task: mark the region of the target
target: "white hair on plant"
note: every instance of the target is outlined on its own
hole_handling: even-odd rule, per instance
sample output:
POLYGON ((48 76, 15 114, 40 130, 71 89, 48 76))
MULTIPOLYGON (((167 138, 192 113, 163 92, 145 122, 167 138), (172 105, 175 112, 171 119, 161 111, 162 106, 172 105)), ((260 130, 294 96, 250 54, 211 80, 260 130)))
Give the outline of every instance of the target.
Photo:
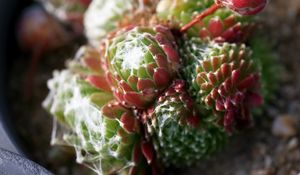
POLYGON ((86 12, 84 20, 84 25, 86 30, 86 34, 88 38, 92 45, 97 46, 98 42, 109 32, 113 30, 117 27, 118 23, 118 21, 122 18, 124 13, 133 9, 133 0, 94 0, 91 4, 86 12))
MULTIPOLYGON (((108 132, 112 129, 107 128, 105 120, 110 120, 104 117, 100 107, 96 106, 89 98, 82 86, 80 77, 75 75, 70 70, 64 70, 60 72, 58 71, 53 72, 54 78, 48 81, 48 85, 50 92, 43 104, 43 106, 56 116, 53 120, 53 126, 51 142, 52 145, 64 145, 73 147, 75 150, 77 162, 85 165, 94 171, 98 174, 101 174, 115 167, 105 160, 112 159, 116 159, 116 161, 126 162, 119 158, 118 155, 117 150, 113 149, 113 145, 119 145, 121 141, 121 137, 116 134, 107 140, 106 136, 106 132, 108 132), (63 114, 63 119, 58 115, 63 114)), ((120 167, 119 172, 132 165, 133 162, 127 161, 123 167, 120 167)), ((121 121, 115 120, 118 124, 118 126, 121 126, 121 121)))

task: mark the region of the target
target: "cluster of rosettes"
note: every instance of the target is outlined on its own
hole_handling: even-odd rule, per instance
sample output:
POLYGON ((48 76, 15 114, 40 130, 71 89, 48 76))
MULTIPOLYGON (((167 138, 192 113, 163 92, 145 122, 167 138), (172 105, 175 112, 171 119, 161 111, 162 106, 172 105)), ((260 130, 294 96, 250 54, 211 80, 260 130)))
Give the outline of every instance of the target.
POLYGON ((207 16, 184 34, 178 35, 179 28, 188 23, 195 14, 203 11, 215 2, 211 0, 163 0, 159 2, 155 13, 150 10, 160 24, 155 25, 145 22, 129 25, 116 30, 121 17, 127 12, 140 8, 149 8, 155 6, 149 1, 107 1, 95 0, 89 8, 104 13, 103 10, 109 10, 108 18, 103 21, 98 21, 98 27, 91 25, 91 29, 96 28, 98 33, 90 32, 89 39, 97 48, 86 46, 79 50, 75 59, 68 64, 68 69, 54 75, 53 79, 49 81, 48 86, 51 91, 44 105, 59 122, 54 133, 53 143, 62 143, 75 147, 78 162, 87 164, 99 174, 161 174, 164 166, 184 167, 192 165, 201 159, 209 157, 223 147, 229 135, 250 125, 252 121, 251 108, 263 104, 263 99, 260 94, 261 88, 261 69, 267 68, 253 57, 251 49, 240 42, 246 41, 252 25, 250 20, 223 8, 207 16), (109 12, 114 8, 112 4, 117 6, 115 11, 109 12), (108 37, 104 40, 100 39, 109 33, 108 37))
POLYGON ((124 173, 135 174, 143 174, 147 172, 154 174, 160 170, 157 167, 157 163, 154 159, 155 155, 153 149, 152 143, 144 138, 142 128, 140 122, 136 117, 133 111, 125 107, 113 97, 112 93, 108 87, 108 84, 103 77, 104 71, 101 67, 101 62, 99 59, 100 54, 94 48, 88 47, 82 47, 78 52, 76 58, 68 64, 68 70, 54 72, 54 78, 48 82, 50 92, 43 104, 55 117, 55 125, 53 133, 52 144, 59 144, 72 146, 76 149, 77 162, 86 164, 99 174, 120 174, 124 173))

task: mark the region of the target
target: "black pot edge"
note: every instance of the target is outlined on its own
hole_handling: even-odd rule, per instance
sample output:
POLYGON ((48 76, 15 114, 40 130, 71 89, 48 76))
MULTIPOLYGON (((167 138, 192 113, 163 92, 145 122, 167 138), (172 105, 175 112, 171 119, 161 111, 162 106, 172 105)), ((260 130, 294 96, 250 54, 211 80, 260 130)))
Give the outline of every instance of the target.
POLYGON ((18 154, 5 150, 0 148, 0 174, 20 175, 51 175, 53 174, 49 172, 44 168, 42 167, 30 160, 24 158, 18 154))
POLYGON ((0 49, 1 47, 0 54, 0 64, 1 68, 0 71, 0 127, 0 131, 5 133, 0 133, 2 138, 4 139, 4 143, 0 143, 0 147, 4 147, 7 149, 20 154, 24 154, 23 153, 20 148, 17 140, 16 133, 13 129, 11 121, 7 118, 8 114, 7 109, 8 108, 7 104, 7 100, 5 92, 7 90, 5 85, 8 81, 7 77, 7 64, 8 52, 7 54, 8 46, 9 34, 13 33, 11 26, 12 26, 12 22, 14 18, 14 13, 16 12, 18 5, 18 0, 11 0, 7 1, 0 1, 0 6, 5 8, 1 8, 0 15, 0 49))
POLYGON ((25 150, 18 138, 17 133, 14 129, 13 121, 9 117, 9 107, 8 100, 6 92, 9 90, 7 85, 9 81, 9 67, 12 61, 12 59, 16 57, 13 55, 18 55, 17 50, 12 50, 11 47, 17 44, 14 38, 16 35, 16 27, 17 21, 23 9, 30 4, 35 3, 31 0, 0 0, 0 68, 0 174, 21 175, 24 173, 29 175, 33 174, 42 175, 53 175, 44 168, 33 161, 29 160, 25 150))

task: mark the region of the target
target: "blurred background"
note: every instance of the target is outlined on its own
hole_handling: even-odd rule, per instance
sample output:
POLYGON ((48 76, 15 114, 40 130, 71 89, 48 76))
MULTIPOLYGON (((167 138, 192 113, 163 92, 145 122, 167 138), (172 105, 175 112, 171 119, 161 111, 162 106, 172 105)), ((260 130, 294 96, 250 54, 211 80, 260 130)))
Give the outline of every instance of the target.
MULTIPOLYGON (((50 146, 50 141, 52 126, 51 116, 40 106, 48 92, 46 85, 47 80, 52 77, 53 69, 63 69, 66 61, 74 56, 75 52, 86 40, 83 35, 82 16, 89 2, 83 1, 80 7, 76 7, 78 13, 68 13, 58 7, 62 4, 49 5, 47 1, 38 1, 23 0, 21 1, 1 2, 1 24, 6 25, 0 27, 1 43, 0 47, 1 55, 1 109, 1 115, 3 124, 13 143, 4 141, 4 134, 0 135, 0 146, 23 154, 56 174, 86 174, 91 173, 86 168, 75 163, 74 153, 70 148, 50 146)), ((257 121, 256 127, 248 130, 243 133, 233 137, 225 150, 209 160, 204 161, 195 168, 188 170, 177 170, 168 174, 191 174, 214 175, 218 174, 231 175, 297 175, 300 171, 300 62, 300 0, 270 0, 268 6, 261 15, 260 29, 279 61, 282 68, 278 72, 280 83, 278 90, 271 103, 267 105, 262 113, 262 118, 257 121)))

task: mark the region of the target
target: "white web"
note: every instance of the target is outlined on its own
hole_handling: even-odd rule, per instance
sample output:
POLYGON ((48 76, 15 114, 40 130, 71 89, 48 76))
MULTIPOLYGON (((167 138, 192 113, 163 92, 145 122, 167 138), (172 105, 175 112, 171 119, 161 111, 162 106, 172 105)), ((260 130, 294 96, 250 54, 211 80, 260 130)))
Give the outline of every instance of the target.
MULTIPOLYGON (((117 151, 113 147, 113 145, 119 145, 121 140, 120 136, 114 134, 110 139, 106 138, 106 132, 111 131, 107 128, 105 120, 110 120, 103 117, 101 110, 90 101, 89 95, 84 94, 78 78, 80 77, 74 76, 68 69, 61 72, 55 71, 53 79, 49 80, 48 85, 50 91, 49 95, 43 104, 44 107, 49 109, 52 114, 56 116, 53 120, 53 128, 51 142, 52 145, 65 145, 73 147, 76 153, 76 161, 79 163, 84 164, 100 175, 104 173, 115 169, 121 171, 127 168, 132 162, 118 158, 117 151), (64 121, 58 117, 59 112, 63 112, 64 121)), ((118 125, 116 126, 120 126, 120 121, 117 121, 118 125)), ((113 128, 117 130, 119 128, 113 128)))

